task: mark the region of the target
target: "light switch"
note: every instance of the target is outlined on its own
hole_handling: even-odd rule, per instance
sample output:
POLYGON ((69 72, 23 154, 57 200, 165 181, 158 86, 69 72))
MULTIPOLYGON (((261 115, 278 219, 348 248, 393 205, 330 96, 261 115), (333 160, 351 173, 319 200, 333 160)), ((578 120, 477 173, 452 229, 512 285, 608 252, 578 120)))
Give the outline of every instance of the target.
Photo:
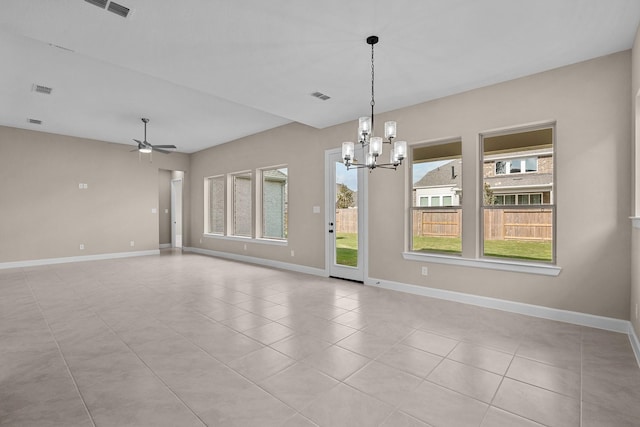
POLYGON ((165 214, 168 214, 169 213, 169 209, 165 209, 165 214))
POLYGON ((313 213, 315 214, 319 214, 320 212, 320 206, 313 206, 313 213))
POLYGON ((151 211, 152 214, 156 214, 157 213, 157 209, 156 208, 152 208, 151 211))

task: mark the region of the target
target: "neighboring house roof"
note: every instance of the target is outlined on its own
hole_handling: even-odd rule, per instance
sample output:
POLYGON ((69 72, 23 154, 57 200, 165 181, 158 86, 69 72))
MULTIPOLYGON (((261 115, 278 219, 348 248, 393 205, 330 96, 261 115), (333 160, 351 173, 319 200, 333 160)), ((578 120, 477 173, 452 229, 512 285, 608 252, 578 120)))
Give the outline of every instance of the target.
POLYGON ((514 187, 538 187, 545 186, 552 187, 553 183, 553 175, 550 173, 524 173, 520 174, 508 174, 485 178, 485 182, 489 184, 492 189, 498 189, 514 187))
POLYGON ((462 183, 461 179, 462 165, 462 159, 455 159, 435 169, 428 172, 418 181, 412 186, 415 188, 421 187, 442 186, 453 186, 461 188, 462 183), (452 166, 453 168, 453 176, 452 173, 452 166))

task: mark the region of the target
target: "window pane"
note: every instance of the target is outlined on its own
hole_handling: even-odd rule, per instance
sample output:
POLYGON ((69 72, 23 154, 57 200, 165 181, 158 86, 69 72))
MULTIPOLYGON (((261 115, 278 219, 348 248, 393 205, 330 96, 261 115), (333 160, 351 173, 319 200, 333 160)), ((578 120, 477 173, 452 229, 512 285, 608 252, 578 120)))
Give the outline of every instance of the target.
POLYGON ((457 141, 451 143, 423 145, 412 148, 412 175, 413 211, 411 216, 412 228, 412 251, 430 252, 461 253, 461 223, 462 175, 461 142, 457 141))
POLYGON ((208 178, 209 199, 207 233, 224 234, 224 182, 225 184, 224 176, 220 176, 218 177, 208 178))
POLYGON ((358 220, 358 198, 359 182, 357 170, 354 168, 347 170, 342 162, 337 162, 334 164, 335 170, 336 198, 335 203, 336 212, 334 233, 335 243, 334 264, 339 265, 353 267, 358 267, 359 260, 358 259, 359 244, 358 233, 359 229, 358 220))
POLYGON ((550 195, 552 195, 554 166, 553 159, 553 128, 548 128, 483 138, 483 186, 493 192, 499 191, 500 195, 494 194, 493 206, 486 202, 487 198, 485 193, 483 208, 483 246, 482 255, 486 256, 536 261, 553 262, 555 211, 550 195), (493 170, 492 164, 497 170, 505 163, 509 173, 497 176, 486 172, 493 170), (537 207, 533 205, 544 205, 544 208, 537 207))
POLYGON ((287 235, 287 207, 288 185, 288 168, 278 168, 280 169, 265 170, 262 172, 263 180, 262 184, 263 224, 263 237, 278 239, 286 239, 287 235))
POLYGON ((531 194, 530 197, 530 203, 533 204, 542 204, 542 195, 540 194, 531 194))
POLYGON ((239 236, 243 236, 252 237, 252 216, 251 183, 252 179, 251 172, 232 176, 233 198, 233 234, 239 236))

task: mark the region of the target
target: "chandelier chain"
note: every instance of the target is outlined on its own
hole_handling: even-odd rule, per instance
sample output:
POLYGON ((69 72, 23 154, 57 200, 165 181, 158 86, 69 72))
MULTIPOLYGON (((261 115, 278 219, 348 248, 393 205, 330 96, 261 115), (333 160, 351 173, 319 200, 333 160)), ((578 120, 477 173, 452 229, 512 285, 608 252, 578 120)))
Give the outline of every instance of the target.
POLYGON ((374 91, 374 44, 371 44, 371 103, 370 101, 371 109, 371 128, 373 132, 374 120, 374 108, 375 104, 374 91))

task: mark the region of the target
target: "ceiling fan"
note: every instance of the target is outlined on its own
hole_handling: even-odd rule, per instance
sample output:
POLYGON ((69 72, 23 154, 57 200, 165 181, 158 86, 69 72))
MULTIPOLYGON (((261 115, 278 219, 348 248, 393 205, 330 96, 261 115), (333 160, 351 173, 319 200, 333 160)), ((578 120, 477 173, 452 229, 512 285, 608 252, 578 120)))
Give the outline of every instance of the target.
POLYGON ((144 141, 133 139, 138 145, 137 149, 130 151, 138 151, 141 153, 151 153, 152 151, 156 151, 161 153, 168 154, 172 152, 165 149, 174 149, 178 148, 174 145, 153 145, 147 142, 146 138, 147 124, 150 120, 147 118, 140 118, 144 124, 144 141))

